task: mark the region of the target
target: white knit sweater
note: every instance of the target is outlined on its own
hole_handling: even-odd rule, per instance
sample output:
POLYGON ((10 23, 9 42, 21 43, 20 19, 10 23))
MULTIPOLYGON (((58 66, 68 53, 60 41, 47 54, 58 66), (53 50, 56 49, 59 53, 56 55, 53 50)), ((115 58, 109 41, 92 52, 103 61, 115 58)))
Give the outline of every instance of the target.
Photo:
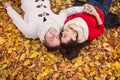
POLYGON ((50 8, 50 1, 48 0, 43 0, 45 1, 39 0, 21 0, 21 7, 25 14, 24 15, 24 19, 10 6, 9 5, 6 9, 8 14, 13 21, 13 22, 20 31, 28 38, 34 38, 32 39, 40 38, 40 41, 43 42, 44 38, 45 35, 49 28, 54 27, 58 32, 59 33, 62 28, 64 24, 65 19, 70 15, 80 12, 83 12, 83 7, 72 7, 65 10, 62 10, 58 15, 53 13, 50 8), (44 23, 43 20, 45 16, 46 20, 44 23), (49 25, 54 25, 52 26, 47 26, 49 25))

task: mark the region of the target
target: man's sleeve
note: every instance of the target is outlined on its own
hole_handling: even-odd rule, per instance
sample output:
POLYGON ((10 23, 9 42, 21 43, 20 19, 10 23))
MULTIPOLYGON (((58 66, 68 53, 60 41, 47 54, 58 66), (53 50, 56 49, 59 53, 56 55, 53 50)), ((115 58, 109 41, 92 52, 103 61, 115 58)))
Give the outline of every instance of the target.
POLYGON ((8 14, 13 21, 13 22, 16 26, 25 36, 29 36, 29 35, 30 29, 29 31, 28 25, 30 27, 28 23, 24 21, 22 17, 10 6, 9 5, 6 9, 8 14))
POLYGON ((84 7, 82 6, 75 6, 77 7, 73 7, 65 9, 65 10, 67 17, 74 14, 83 12, 84 7))

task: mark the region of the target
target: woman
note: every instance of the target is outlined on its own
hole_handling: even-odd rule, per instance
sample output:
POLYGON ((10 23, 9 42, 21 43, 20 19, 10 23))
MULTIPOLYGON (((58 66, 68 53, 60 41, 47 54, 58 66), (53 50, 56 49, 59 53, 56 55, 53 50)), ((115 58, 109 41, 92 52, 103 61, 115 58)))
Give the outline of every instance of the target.
POLYGON ((104 32, 104 14, 105 16, 108 12, 110 7, 110 5, 112 2, 112 0, 88 0, 88 3, 90 4, 85 4, 84 7, 84 12, 82 13, 78 13, 70 16, 66 19, 65 24, 63 30, 61 34, 61 40, 62 46, 61 51, 60 49, 62 55, 67 58, 70 59, 71 59, 77 56, 79 52, 79 51, 83 46, 81 45, 83 45, 89 41, 91 41, 98 37, 99 36, 104 32), (105 4, 107 5, 104 5, 105 4))

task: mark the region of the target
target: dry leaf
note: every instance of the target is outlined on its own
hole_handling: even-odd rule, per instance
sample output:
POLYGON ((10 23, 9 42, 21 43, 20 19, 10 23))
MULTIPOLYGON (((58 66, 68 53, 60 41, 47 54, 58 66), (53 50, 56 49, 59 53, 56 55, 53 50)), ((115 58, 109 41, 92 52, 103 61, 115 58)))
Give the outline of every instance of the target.
POLYGON ((23 65, 24 66, 28 66, 30 64, 30 60, 29 59, 25 61, 23 65))
POLYGON ((34 52, 30 57, 30 58, 34 58, 38 56, 39 52, 34 52))
POLYGON ((1 36, 0 39, 0 44, 3 44, 5 41, 1 36))

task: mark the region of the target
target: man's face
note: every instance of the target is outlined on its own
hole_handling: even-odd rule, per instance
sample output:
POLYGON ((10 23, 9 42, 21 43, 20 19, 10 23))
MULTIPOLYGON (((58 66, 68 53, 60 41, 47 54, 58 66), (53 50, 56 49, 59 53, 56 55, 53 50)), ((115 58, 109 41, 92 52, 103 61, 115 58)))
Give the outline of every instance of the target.
POLYGON ((45 40, 49 46, 53 47, 56 46, 60 45, 60 43, 59 34, 55 28, 50 28, 46 34, 45 36, 45 40))

